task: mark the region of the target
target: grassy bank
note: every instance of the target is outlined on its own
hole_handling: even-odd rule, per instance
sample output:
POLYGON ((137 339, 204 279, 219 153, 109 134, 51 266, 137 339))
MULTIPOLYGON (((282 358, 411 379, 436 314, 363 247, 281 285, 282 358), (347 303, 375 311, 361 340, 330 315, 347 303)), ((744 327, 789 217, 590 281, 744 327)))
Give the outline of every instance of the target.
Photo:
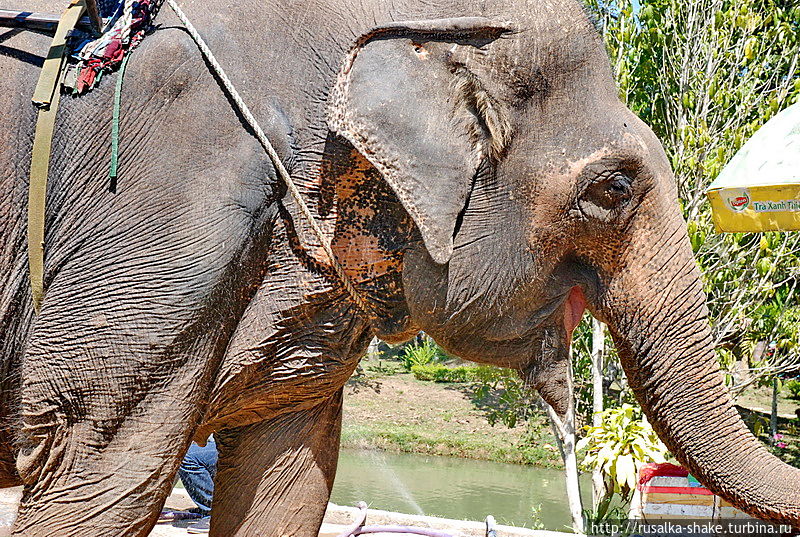
POLYGON ((478 409, 473 399, 473 389, 467 383, 439 383, 419 381, 392 362, 367 360, 362 363, 361 370, 347 385, 345 395, 342 441, 343 447, 375 449, 452 456, 557 468, 562 466, 555 441, 544 418, 511 429, 501 424, 491 426, 484 411, 478 409))
MULTIPOLYGON (((562 467, 555 440, 544 417, 535 418, 528 423, 509 428, 499 423, 493 426, 487 420, 486 406, 475 400, 474 390, 469 383, 439 383, 419 381, 401 367, 399 360, 364 359, 357 373, 348 383, 345 392, 342 445, 347 448, 373 449, 460 457, 554 468, 562 467)), ((800 420, 792 418, 799 403, 782 393, 779 406, 779 426, 786 448, 770 447, 771 451, 790 464, 800 467, 800 420)), ((768 417, 765 413, 770 405, 770 388, 749 391, 737 401, 751 410, 741 410, 750 425, 760 419, 760 437, 765 443, 768 439, 768 417)))
POLYGON ((406 424, 393 424, 377 422, 366 426, 345 426, 342 436, 342 445, 349 448, 374 449, 477 459, 554 468, 562 467, 554 450, 544 447, 516 445, 501 445, 493 438, 475 434, 436 430, 421 430, 417 427, 406 424))

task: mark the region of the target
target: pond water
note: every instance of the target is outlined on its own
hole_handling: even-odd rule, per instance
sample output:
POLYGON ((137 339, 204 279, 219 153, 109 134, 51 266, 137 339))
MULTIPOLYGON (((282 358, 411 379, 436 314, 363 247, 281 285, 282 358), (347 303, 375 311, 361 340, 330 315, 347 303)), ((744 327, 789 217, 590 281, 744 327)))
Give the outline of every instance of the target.
MULTIPOLYGON (((571 521, 567 505, 563 471, 475 460, 367 450, 342 450, 331 500, 335 504, 351 506, 363 499, 372 508, 414 514, 422 514, 455 519, 482 520, 491 513, 500 524, 530 527, 533 523, 533 508, 540 506, 538 517, 547 529, 564 531, 571 521)), ((587 475, 581 482, 584 505, 591 505, 591 483, 587 475)))

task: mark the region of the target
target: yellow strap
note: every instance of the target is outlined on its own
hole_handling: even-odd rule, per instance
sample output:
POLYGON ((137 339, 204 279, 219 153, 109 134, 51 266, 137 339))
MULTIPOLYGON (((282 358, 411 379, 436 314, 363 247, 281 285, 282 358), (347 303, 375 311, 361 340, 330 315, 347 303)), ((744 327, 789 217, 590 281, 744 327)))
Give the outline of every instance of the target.
POLYGON ((55 35, 40 75, 33 98, 33 103, 40 108, 38 112, 31 158, 28 209, 28 246, 30 279, 34 310, 39 313, 43 296, 45 206, 51 147, 60 96, 58 85, 64 60, 64 54, 69 33, 77 24, 86 9, 85 0, 73 0, 60 19, 55 35))
POLYGON ((43 274, 45 205, 48 173, 52 139, 60 96, 60 91, 55 91, 49 108, 38 111, 31 163, 28 208, 28 240, 30 280, 33 300, 35 311, 39 312, 43 294, 43 274))
POLYGON ((45 109, 50 105, 56 89, 62 66, 66 47, 66 42, 70 32, 75 28, 86 8, 84 0, 73 0, 60 19, 52 43, 43 65, 37 85, 32 98, 34 105, 45 109))

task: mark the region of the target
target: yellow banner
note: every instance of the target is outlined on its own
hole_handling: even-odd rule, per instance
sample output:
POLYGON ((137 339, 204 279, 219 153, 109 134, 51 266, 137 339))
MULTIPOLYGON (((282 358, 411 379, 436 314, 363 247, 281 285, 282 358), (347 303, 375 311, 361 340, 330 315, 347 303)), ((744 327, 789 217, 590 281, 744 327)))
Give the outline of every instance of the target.
POLYGON ((748 232, 800 230, 800 183, 769 186, 755 186, 744 188, 724 188, 711 190, 706 193, 712 206, 713 219, 717 232, 748 232))

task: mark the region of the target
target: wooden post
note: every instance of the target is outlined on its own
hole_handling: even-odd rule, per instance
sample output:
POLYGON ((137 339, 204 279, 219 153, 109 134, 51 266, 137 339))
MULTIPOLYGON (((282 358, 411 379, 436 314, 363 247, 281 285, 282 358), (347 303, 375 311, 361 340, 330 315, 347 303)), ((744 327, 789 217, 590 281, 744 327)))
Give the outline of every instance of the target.
POLYGON ((379 352, 379 348, 380 340, 375 336, 371 341, 368 347, 367 354, 371 358, 377 356, 379 352))
POLYGON ((96 0, 85 0, 86 4, 88 17, 90 21, 92 28, 93 32, 98 35, 102 32, 103 28, 103 23, 96 0))
POLYGON ((776 375, 772 381, 772 399, 770 419, 771 444, 775 444, 776 442, 775 436, 778 434, 778 405, 779 383, 778 377, 776 375))
POLYGON ((485 520, 485 537, 497 537, 496 528, 496 523, 494 518, 492 515, 488 515, 485 520))
POLYGON ((593 425, 597 426, 601 423, 600 414, 604 410, 603 396, 603 362, 605 351, 605 325, 596 319, 592 319, 592 367, 593 389, 593 425))

